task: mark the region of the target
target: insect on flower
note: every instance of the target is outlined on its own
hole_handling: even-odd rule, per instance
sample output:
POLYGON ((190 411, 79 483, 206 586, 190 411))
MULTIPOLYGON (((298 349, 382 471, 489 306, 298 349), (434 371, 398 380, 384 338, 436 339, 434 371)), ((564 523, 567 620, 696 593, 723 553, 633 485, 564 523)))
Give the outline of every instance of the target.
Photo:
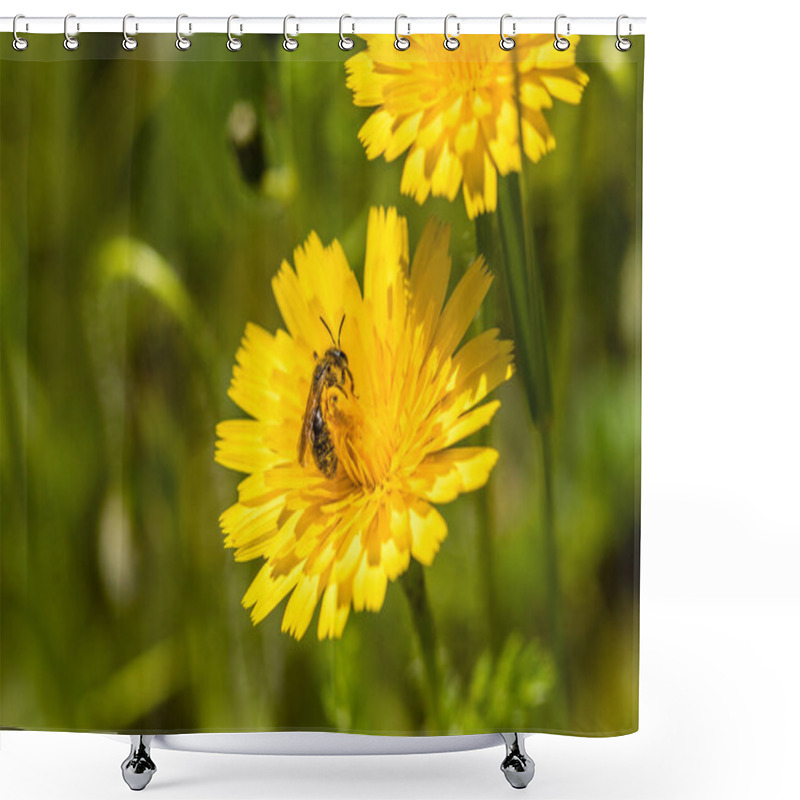
POLYGON ((351 391, 354 395, 354 380, 349 365, 347 356, 341 348, 341 333, 345 318, 343 314, 336 340, 322 316, 320 320, 330 335, 333 346, 327 349, 321 359, 314 351, 315 366, 309 390, 303 424, 298 446, 298 460, 301 466, 306 466, 308 449, 312 453, 315 464, 322 474, 329 478, 335 476, 338 466, 338 459, 325 414, 323 410, 323 394, 332 393, 331 402, 336 403, 339 391, 348 398, 346 382, 349 377, 351 391))
POLYGON ((429 219, 411 257, 407 221, 393 208, 372 208, 368 216, 362 284, 337 240, 326 246, 315 232, 294 252, 294 265, 284 261, 272 280, 272 290, 284 324, 273 332, 248 322, 234 365, 229 397, 249 416, 219 422, 216 460, 224 466, 247 474, 238 487, 238 500, 219 517, 226 547, 234 548, 236 561, 263 561, 241 602, 257 625, 286 600, 281 630, 301 640, 319 609, 317 635, 320 640, 341 638, 351 611, 381 611, 389 585, 409 569, 412 559, 430 568, 449 532, 438 507, 485 486, 501 454, 494 447, 464 444, 464 440, 490 424, 501 402, 488 396, 513 375, 513 344, 492 327, 472 337, 467 334, 490 289, 493 277, 480 256, 451 282, 450 227, 429 219), (336 341, 327 323, 341 320, 336 341))

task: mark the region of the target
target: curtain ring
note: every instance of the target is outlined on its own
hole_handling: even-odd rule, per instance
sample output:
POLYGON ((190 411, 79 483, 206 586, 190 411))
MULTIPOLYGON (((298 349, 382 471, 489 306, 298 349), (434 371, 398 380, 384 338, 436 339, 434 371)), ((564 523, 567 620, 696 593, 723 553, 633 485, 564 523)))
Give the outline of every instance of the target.
POLYGON ((449 51, 454 51, 458 49, 460 43, 457 37, 459 32, 460 25, 457 21, 456 25, 456 37, 451 37, 448 32, 448 24, 450 19, 457 19, 457 15, 453 14, 447 14, 444 20, 444 38, 443 47, 449 51))
MULTIPOLYGON (((351 15, 345 14, 340 17, 339 24, 339 37, 340 35, 339 46, 342 51, 348 51, 352 49, 355 43, 353 39, 345 36, 343 32, 343 24, 345 19, 352 19, 351 15)), ((353 32, 354 30, 354 24, 353 26, 353 32)))
POLYGON ((516 43, 513 35, 515 32, 515 23, 512 23, 512 36, 506 36, 504 33, 504 23, 506 19, 512 18, 512 14, 503 14, 500 19, 500 38, 499 47, 505 51, 509 51, 514 49, 516 43))
MULTIPOLYGON (((409 19, 406 15, 402 14, 395 17, 395 40, 394 45, 395 49, 401 52, 406 50, 410 47, 411 43, 409 39, 400 35, 399 32, 399 21, 402 19, 409 19)), ((408 33, 410 34, 410 24, 407 22, 408 33)))
MULTIPOLYGON (((283 28, 283 32, 284 38, 283 47, 286 51, 291 52, 295 51, 299 46, 299 42, 296 38, 289 36, 287 29, 289 19, 290 20, 294 20, 297 18, 291 15, 287 15, 284 19, 283 28)), ((296 25, 296 32, 299 32, 299 25, 296 25)))
MULTIPOLYGON (((64 40, 63 47, 69 51, 75 51, 79 46, 79 42, 77 38, 70 35, 68 29, 69 20, 77 18, 75 14, 67 14, 64 19, 64 40)), ((79 32, 79 24, 76 23, 76 32, 79 32)))
MULTIPOLYGON (((569 40, 559 35, 558 28, 559 19, 566 19, 568 15, 560 14, 555 17, 554 30, 554 43, 553 45, 556 50, 561 52, 565 51, 569 48, 570 44, 569 40)), ((568 21, 567 26, 567 35, 570 35, 570 24, 568 21)))
MULTIPOLYGON (((631 49, 632 43, 630 39, 624 38, 620 35, 620 24, 623 19, 629 19, 628 15, 621 15, 617 18, 616 31, 617 40, 615 44, 618 51, 625 52, 631 49)), ((630 34, 631 27, 629 23, 629 32, 630 34)))
MULTIPOLYGON (((180 28, 181 20, 188 18, 188 14, 179 14, 176 19, 176 48, 182 51, 188 50, 191 45, 191 41, 189 38, 182 36, 180 28)), ((191 22, 189 25, 189 31, 191 34, 191 22)))
MULTIPOLYGON (((135 19, 134 15, 130 14, 126 14, 123 18, 122 25, 122 35, 123 37, 121 45, 126 51, 131 51, 136 49, 138 45, 138 40, 127 33, 127 21, 130 19, 135 19)), ((135 29, 138 29, 138 24, 135 29)))
POLYGON ((29 42, 25 39, 19 36, 17 32, 17 22, 21 19, 25 19, 24 15, 19 14, 13 17, 12 29, 13 37, 12 45, 15 50, 19 52, 24 51, 28 46, 29 42))
MULTIPOLYGON (((228 40, 226 46, 229 51, 234 52, 241 50, 243 43, 241 39, 234 36, 231 31, 231 24, 233 20, 239 19, 238 15, 232 15, 228 17, 227 28, 227 34, 228 40)), ((241 31, 241 25, 240 27, 240 33, 241 31)))

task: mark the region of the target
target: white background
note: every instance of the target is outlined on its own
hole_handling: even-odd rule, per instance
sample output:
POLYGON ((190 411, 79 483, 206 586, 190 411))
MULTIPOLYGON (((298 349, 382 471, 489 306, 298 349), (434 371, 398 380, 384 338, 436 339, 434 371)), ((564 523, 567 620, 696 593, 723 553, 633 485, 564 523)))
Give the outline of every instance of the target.
MULTIPOLYGON (((538 772, 527 794, 539 798, 681 798, 797 798, 800 792, 796 761, 800 747, 800 625, 798 483, 800 442, 798 368, 800 272, 798 262, 798 128, 800 15, 797 5, 725 3, 571 2, 567 5, 510 2, 502 7, 473 0, 402 0, 401 5, 350 0, 343 6, 299 0, 267 4, 244 0, 229 8, 218 0, 154 1, 84 0, 80 3, 22 0, 2 12, 32 16, 95 15, 270 15, 458 15, 615 16, 621 13, 648 17, 645 79, 641 666, 640 733, 607 741, 536 735, 528 741, 538 772)), ((508 798, 512 793, 499 771, 502 749, 445 755, 331 758, 220 756, 154 751, 159 770, 146 793, 154 798, 508 798)), ((128 746, 97 735, 3 732, 0 753, 0 793, 3 798, 129 798, 118 769, 128 746)))

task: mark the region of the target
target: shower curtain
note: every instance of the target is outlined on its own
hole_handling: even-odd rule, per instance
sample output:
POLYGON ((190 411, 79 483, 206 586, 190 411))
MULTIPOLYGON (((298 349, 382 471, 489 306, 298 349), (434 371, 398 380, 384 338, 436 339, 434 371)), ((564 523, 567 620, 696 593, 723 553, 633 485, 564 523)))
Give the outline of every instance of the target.
POLYGON ((224 35, 197 35, 183 52, 167 34, 142 36, 137 50, 121 49, 119 34, 85 34, 71 53, 57 36, 32 37, 27 51, 0 49, 2 491, 0 631, 0 727, 46 730, 156 732, 309 730, 407 735, 518 731, 613 736, 637 730, 639 545, 642 36, 621 53, 613 36, 576 37, 560 52, 549 35, 518 36, 506 51, 496 35, 464 35, 450 52, 439 35, 411 35, 408 50, 396 49, 394 36, 362 36, 346 51, 336 35, 306 34, 290 52, 279 35, 249 36, 240 51, 228 51, 224 35))

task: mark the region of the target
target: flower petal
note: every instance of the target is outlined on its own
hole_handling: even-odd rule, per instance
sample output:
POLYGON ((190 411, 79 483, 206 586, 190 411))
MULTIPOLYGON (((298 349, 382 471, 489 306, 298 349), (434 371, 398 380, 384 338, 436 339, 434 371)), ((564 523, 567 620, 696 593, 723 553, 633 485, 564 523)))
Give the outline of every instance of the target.
MULTIPOLYGON (((430 175, 431 189, 435 196, 442 196, 453 202, 455 198, 463 180, 463 161, 451 149, 449 144, 445 142, 443 147, 438 152, 438 156, 435 160, 435 165, 430 175)), ((432 155, 437 151, 431 150, 432 155)))
POLYGON ((453 291, 440 318, 432 347, 441 359, 449 357, 458 345, 472 322, 492 282, 492 275, 486 268, 482 255, 472 263, 453 291))
POLYGON ((496 209, 497 201, 497 171, 489 153, 486 148, 482 147, 472 151, 464 157, 464 172, 463 187, 465 203, 469 218, 473 219, 480 214, 492 212, 496 209))
POLYGON ((217 425, 216 432, 218 437, 215 458, 218 463, 231 469, 246 473, 250 473, 269 468, 283 461, 285 457, 278 455, 268 444, 270 439, 275 440, 275 426, 261 421, 245 419, 223 421, 217 425))
POLYGON ((406 299, 409 255, 408 250, 408 233, 406 219, 398 215, 396 209, 373 208, 370 212, 368 223, 364 275, 364 300, 371 307, 374 329, 373 336, 380 337, 388 344, 390 351, 395 352, 404 328, 406 313, 406 299))
POLYGON ((412 540, 411 553, 415 559, 425 566, 429 566, 433 560, 447 534, 447 526, 443 518, 436 509, 425 501, 409 496, 409 522, 412 540))
POLYGON ((259 571, 244 596, 241 604, 246 608, 251 608, 251 619, 254 624, 258 623, 272 611, 296 585, 301 575, 302 564, 297 564, 286 574, 273 575, 273 566, 267 562, 259 571))
POLYGON ((296 361, 301 352, 293 340, 282 331, 278 331, 274 336, 255 324, 248 322, 236 359, 229 395, 240 408, 257 419, 270 423, 291 418, 302 418, 303 402, 298 396, 297 388, 301 385, 299 373, 295 370, 296 361))
POLYGON ((316 233, 312 232, 302 246, 295 249, 294 256, 295 270, 285 261, 272 281, 273 293, 285 323, 292 336, 301 346, 301 353, 309 355, 313 352, 323 353, 331 346, 330 335, 322 320, 332 329, 337 327, 347 309, 358 305, 361 297, 357 282, 348 264, 340 244, 335 240, 325 248, 316 233))
POLYGON ((403 119, 395 120, 391 133, 389 142, 386 148, 385 157, 388 162, 391 162, 408 149, 416 138, 419 128, 420 121, 422 116, 422 110, 403 119))
POLYGON ((543 84, 553 97, 572 104, 578 104, 582 97, 583 89, 588 82, 588 75, 574 66, 545 74, 541 78, 543 84))
POLYGON ((456 412, 462 413, 481 401, 486 395, 503 382, 509 379, 513 373, 512 359, 513 343, 507 340, 499 340, 499 329, 490 329, 478 335, 462 346, 452 359, 452 376, 447 388, 459 401, 456 412))
POLYGON ((347 85, 354 93, 354 103, 358 106, 372 106, 377 105, 382 101, 384 88, 387 82, 387 76, 377 73, 374 68, 374 62, 367 51, 362 51, 346 61, 347 85))
POLYGON ((351 602, 349 598, 340 603, 341 594, 339 584, 333 582, 328 584, 321 605, 318 626, 318 637, 321 641, 326 638, 339 638, 342 634, 349 615, 351 602))
POLYGON ((448 287, 451 268, 451 259, 449 253, 451 226, 432 219, 426 224, 414 254, 410 275, 410 290, 416 318, 428 334, 428 339, 436 328, 448 287))
POLYGON ((462 415, 454 422, 445 426, 443 435, 433 441, 433 446, 441 448, 448 447, 458 442, 489 424, 494 415, 500 406, 500 402, 495 400, 481 405, 462 415))
POLYGON ((473 491, 484 486, 499 456, 498 452, 492 448, 484 447, 452 448, 428 456, 408 482, 408 489, 426 500, 436 503, 445 503, 450 502, 463 492, 473 491))
POLYGON ((375 159, 386 151, 391 141, 394 118, 385 109, 379 109, 370 116, 358 132, 358 137, 364 146, 368 159, 375 159))
POLYGON ((288 601, 284 614, 281 627, 282 632, 287 632, 298 640, 302 638, 310 623, 317 604, 322 593, 321 576, 317 574, 312 576, 304 575, 300 577, 288 601))
POLYGON ((523 112, 522 128, 524 149, 526 154, 532 161, 537 162, 545 154, 554 148, 556 143, 543 114, 539 111, 525 108, 523 112))
POLYGON ((235 557, 236 561, 244 561, 268 554, 268 542, 274 543, 279 530, 278 523, 283 506, 283 498, 278 498, 272 502, 254 507, 248 507, 238 503, 233 505, 220 516, 220 525, 226 536, 224 543, 225 547, 236 548, 235 557))
POLYGON ((401 181, 401 193, 413 197, 420 205, 429 197, 431 189, 431 183, 425 172, 426 150, 419 146, 414 146, 405 160, 401 181))
POLYGON ((387 585, 387 577, 383 567, 379 564, 374 566, 369 564, 365 553, 353 577, 352 586, 353 596, 352 600, 354 610, 359 611, 363 610, 376 611, 380 610, 384 602, 387 585))

